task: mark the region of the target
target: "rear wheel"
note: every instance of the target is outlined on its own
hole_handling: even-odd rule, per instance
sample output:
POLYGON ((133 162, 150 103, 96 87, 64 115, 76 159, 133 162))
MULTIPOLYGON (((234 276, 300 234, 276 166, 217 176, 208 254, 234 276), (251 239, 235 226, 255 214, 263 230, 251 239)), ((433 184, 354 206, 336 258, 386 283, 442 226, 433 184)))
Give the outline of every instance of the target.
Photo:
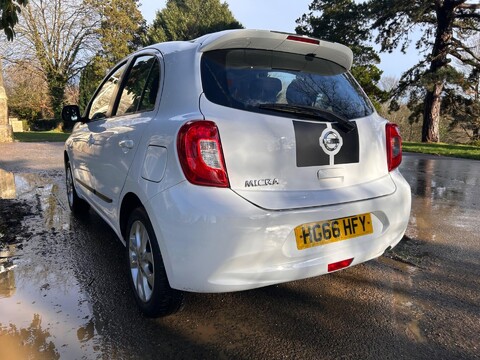
POLYGON ((136 301, 142 312, 149 317, 156 317, 163 316, 175 313, 180 309, 183 302, 183 293, 170 287, 162 258, 153 228, 144 209, 142 208, 136 208, 130 216, 127 226, 126 237, 128 257, 128 264, 130 271, 130 284, 133 290, 136 301))
POLYGON ((78 195, 76 191, 71 168, 70 162, 66 162, 66 185, 68 204, 72 212, 79 213, 87 211, 89 208, 89 204, 84 200, 78 197, 78 195))

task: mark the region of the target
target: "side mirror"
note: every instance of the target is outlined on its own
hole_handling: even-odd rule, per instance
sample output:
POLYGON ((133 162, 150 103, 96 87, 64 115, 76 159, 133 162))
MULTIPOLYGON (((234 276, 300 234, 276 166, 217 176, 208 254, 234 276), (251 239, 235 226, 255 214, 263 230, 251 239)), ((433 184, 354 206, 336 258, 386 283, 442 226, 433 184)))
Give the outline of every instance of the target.
POLYGON ((62 112, 62 118, 64 122, 75 122, 82 121, 82 117, 80 113, 80 110, 78 105, 67 105, 63 107, 62 112))

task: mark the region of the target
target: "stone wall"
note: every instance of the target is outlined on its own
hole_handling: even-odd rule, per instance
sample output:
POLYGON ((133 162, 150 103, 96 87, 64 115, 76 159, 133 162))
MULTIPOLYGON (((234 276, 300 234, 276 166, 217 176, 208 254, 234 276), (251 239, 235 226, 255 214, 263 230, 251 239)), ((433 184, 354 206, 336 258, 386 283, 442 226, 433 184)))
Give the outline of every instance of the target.
POLYGON ((4 88, 0 82, 0 142, 13 142, 13 135, 12 128, 8 121, 7 108, 7 99, 4 88))
POLYGON ((5 90, 3 83, 2 59, 0 57, 0 142, 13 142, 13 134, 11 125, 9 124, 8 115, 8 109, 7 98, 5 90))

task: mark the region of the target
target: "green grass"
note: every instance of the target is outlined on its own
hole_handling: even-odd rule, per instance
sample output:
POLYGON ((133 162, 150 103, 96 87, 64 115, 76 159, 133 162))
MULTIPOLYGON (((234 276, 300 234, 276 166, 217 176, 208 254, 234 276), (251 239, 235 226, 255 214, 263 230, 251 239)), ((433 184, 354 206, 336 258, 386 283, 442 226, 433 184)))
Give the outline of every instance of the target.
POLYGON ((480 147, 468 145, 449 144, 439 143, 425 143, 403 142, 403 151, 408 152, 422 153, 429 154, 445 156, 463 158, 469 159, 480 160, 480 147))
POLYGON ((36 131, 34 132, 15 132, 14 135, 15 140, 21 142, 63 142, 67 139, 70 134, 68 133, 64 133, 57 131, 36 131))

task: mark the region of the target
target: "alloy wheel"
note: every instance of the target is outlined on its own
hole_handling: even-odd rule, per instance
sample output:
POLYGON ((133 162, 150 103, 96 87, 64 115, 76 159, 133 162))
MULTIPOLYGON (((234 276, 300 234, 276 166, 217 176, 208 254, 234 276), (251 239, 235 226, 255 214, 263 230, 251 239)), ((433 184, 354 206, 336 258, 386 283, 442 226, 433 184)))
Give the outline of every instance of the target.
POLYGON ((129 257, 131 274, 135 290, 141 301, 147 302, 151 299, 153 291, 155 278, 154 273, 154 261, 150 239, 146 228, 141 221, 137 220, 132 224, 129 236, 129 257))

